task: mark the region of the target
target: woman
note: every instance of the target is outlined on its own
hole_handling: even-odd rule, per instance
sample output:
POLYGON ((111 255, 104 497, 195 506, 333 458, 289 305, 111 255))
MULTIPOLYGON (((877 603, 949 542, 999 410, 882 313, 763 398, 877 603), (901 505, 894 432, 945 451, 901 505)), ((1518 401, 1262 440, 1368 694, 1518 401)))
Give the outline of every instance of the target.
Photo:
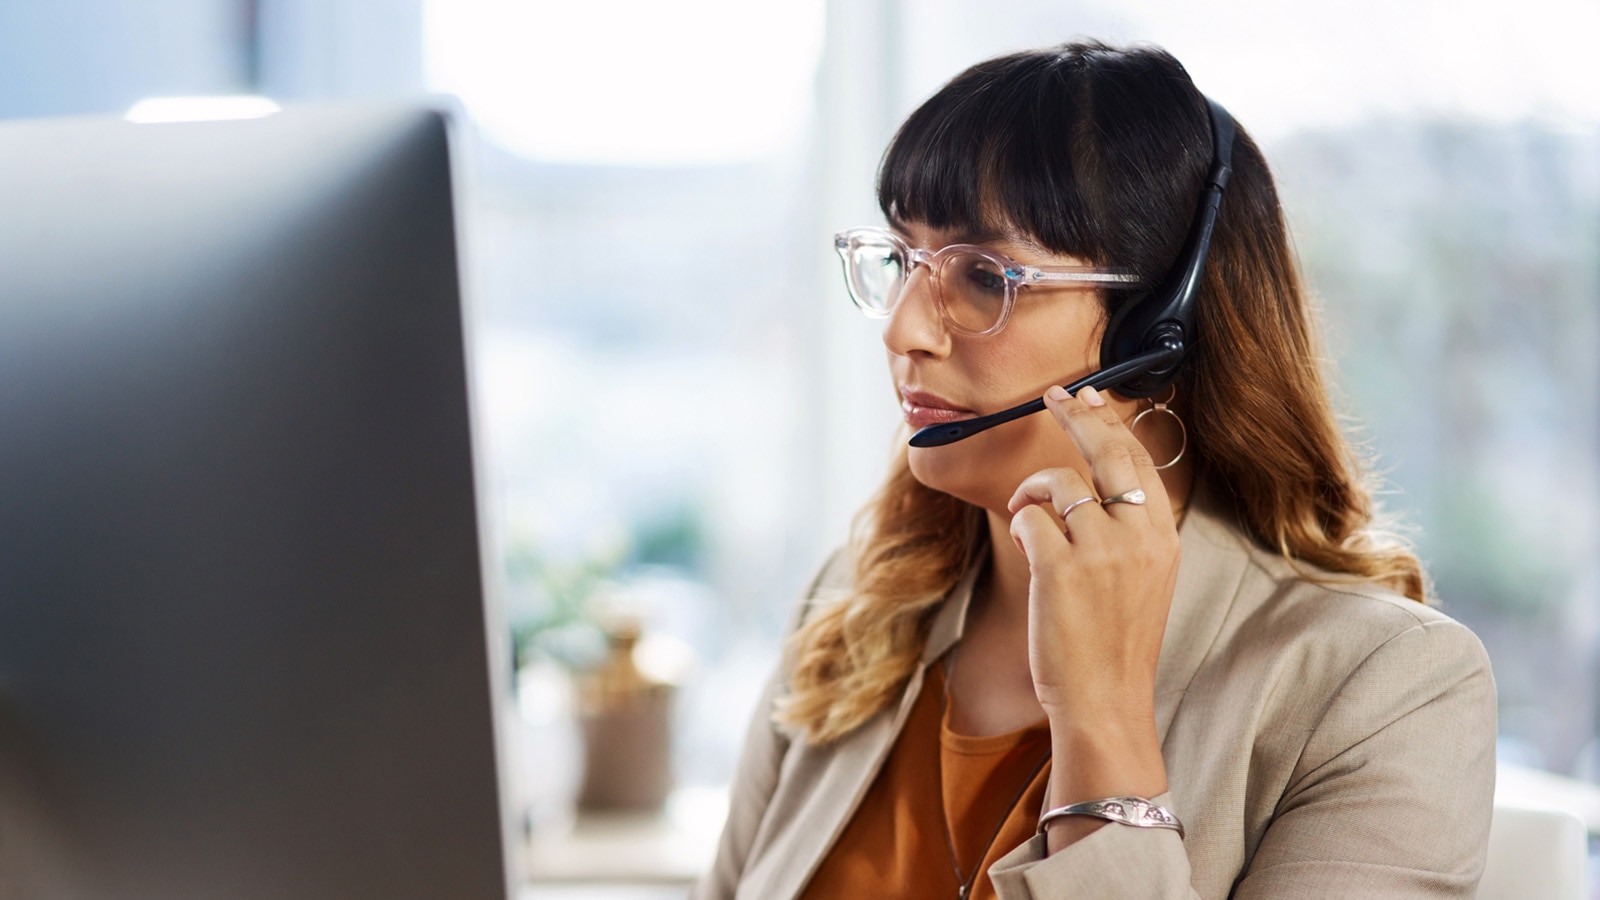
POLYGON ((859 229, 839 236, 853 299, 882 318, 890 372, 910 426, 948 425, 1043 396, 1046 410, 944 446, 913 447, 901 455, 848 550, 830 562, 802 605, 789 650, 750 729, 715 867, 695 890, 697 898, 976 897, 1472 897, 1482 867, 1493 794, 1495 699, 1487 658, 1472 633, 1425 604, 1426 578, 1415 556, 1379 531, 1357 458, 1334 422, 1274 186, 1258 148, 1202 97, 1177 61, 1161 50, 1082 43, 995 59, 964 72, 909 117, 887 152, 877 188, 889 230, 859 229), (1174 339, 1148 327, 1130 352, 1101 340, 1126 330, 1129 307, 1177 290, 1186 261, 1202 267, 1189 325, 1177 314, 1174 339), (1114 390, 1060 387, 1139 351, 1163 353, 1177 343, 1187 349, 1176 369, 1165 355, 1114 390), (1207 257, 1197 208, 1222 196, 1207 257))

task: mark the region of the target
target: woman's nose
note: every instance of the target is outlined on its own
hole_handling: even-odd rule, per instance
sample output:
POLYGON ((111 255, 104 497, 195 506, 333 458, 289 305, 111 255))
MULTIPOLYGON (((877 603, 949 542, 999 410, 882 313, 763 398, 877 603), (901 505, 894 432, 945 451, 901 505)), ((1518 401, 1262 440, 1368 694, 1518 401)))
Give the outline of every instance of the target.
POLYGON ((949 354, 951 337, 945 326, 934 297, 931 273, 927 266, 918 266, 909 273, 898 301, 891 311, 883 330, 883 341, 891 353, 902 356, 922 354, 941 358, 949 354))

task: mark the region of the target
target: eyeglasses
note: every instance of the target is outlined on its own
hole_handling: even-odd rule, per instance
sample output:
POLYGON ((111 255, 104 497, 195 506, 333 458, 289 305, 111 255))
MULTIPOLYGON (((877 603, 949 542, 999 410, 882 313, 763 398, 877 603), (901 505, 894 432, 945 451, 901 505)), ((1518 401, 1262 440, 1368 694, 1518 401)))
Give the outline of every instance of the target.
POLYGON ((954 244, 933 252, 913 248, 887 228, 863 227, 837 233, 834 245, 842 259, 848 291, 854 304, 869 318, 886 318, 898 303, 907 279, 918 265, 926 265, 930 272, 933 297, 945 323, 954 330, 968 335, 991 335, 1001 330, 1009 319, 1019 288, 1042 284, 1058 284, 1123 288, 1137 286, 1140 280, 1128 270, 1079 266, 1029 266, 973 244, 954 244))

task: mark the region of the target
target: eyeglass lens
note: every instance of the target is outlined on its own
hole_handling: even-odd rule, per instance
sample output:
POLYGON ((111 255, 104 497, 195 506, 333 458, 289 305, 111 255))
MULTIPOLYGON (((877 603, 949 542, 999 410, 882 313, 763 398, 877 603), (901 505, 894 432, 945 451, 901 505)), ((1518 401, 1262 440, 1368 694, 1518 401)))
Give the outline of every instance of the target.
POLYGON ((901 251, 891 243, 862 238, 848 248, 845 255, 848 284, 852 298, 863 311, 873 315, 887 315, 898 301, 904 281, 904 262, 901 251))
MULTIPOLYGON (((972 252, 956 252, 939 255, 934 283, 946 321, 958 329, 971 332, 984 332, 996 326, 1004 315, 1008 283, 999 263, 992 258, 972 252)), ((869 314, 887 314, 898 301, 904 284, 906 266, 902 251, 892 243, 867 240, 856 243, 847 253, 849 285, 853 299, 869 314)))

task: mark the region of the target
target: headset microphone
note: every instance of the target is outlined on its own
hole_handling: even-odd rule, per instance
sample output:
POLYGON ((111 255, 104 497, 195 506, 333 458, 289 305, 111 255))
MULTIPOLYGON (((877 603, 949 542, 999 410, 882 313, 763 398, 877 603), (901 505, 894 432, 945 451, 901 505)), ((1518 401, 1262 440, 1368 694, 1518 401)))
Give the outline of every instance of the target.
MULTIPOLYGON (((1214 154, 1202 193, 1199 210, 1184 247, 1167 278, 1156 289, 1131 298, 1112 316, 1102 340, 1100 369, 1064 387, 1072 395, 1088 385, 1102 390, 1114 387, 1129 398, 1153 397, 1174 382, 1195 334, 1194 306, 1223 193, 1231 173, 1231 155, 1236 125, 1223 107, 1207 98, 1214 154)), ((1001 424, 1046 409, 1042 399, 1037 399, 988 415, 960 421, 930 425, 917 431, 908 442, 915 447, 934 447, 956 442, 1001 424)))
MULTIPOLYGON (((955 442, 1006 422, 1042 411, 1046 408, 1042 398, 1036 398, 1023 404, 988 415, 952 422, 929 425, 917 431, 910 440, 910 445, 917 447, 935 447, 955 442)), ((1099 390, 1110 388, 1154 369, 1170 366, 1182 359, 1183 351, 1182 346, 1167 346, 1144 354, 1122 363, 1098 370, 1064 387, 1069 393, 1074 395, 1085 386, 1092 386, 1099 390)))

